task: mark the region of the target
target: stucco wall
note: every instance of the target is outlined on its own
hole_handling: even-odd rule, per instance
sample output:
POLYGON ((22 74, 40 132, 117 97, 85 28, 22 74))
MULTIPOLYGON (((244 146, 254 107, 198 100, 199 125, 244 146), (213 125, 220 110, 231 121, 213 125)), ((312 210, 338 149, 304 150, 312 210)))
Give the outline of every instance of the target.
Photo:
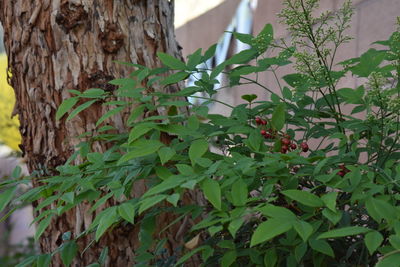
MULTIPOLYGON (((395 29, 396 17, 400 15, 400 0, 353 0, 354 12, 351 29, 347 33, 355 38, 349 43, 344 45, 337 57, 337 61, 358 56, 372 47, 372 42, 387 39, 395 29)), ((232 18, 238 4, 241 0, 227 0, 217 7, 199 17, 176 29, 176 35, 185 56, 199 48, 207 49, 211 45, 216 42, 223 33, 232 18)), ((286 38, 288 35, 284 25, 280 24, 277 14, 279 13, 282 7, 282 1, 274 0, 259 0, 257 8, 254 15, 254 34, 258 33, 266 23, 271 23, 274 28, 276 38, 286 38)), ((265 98, 269 93, 257 87, 252 86, 246 88, 244 93, 242 88, 240 91, 233 88, 224 91, 219 97, 228 100, 232 105, 241 102, 240 96, 244 94, 253 93, 265 98)), ((327 10, 334 10, 340 7, 344 0, 322 0, 320 6, 319 12, 327 10)), ((275 79, 271 73, 264 73, 259 76, 260 82, 267 86, 276 90, 277 86, 275 79)), ((342 86, 353 87, 357 85, 357 81, 350 78, 342 82, 342 86)), ((226 112, 221 105, 215 112, 226 112)), ((290 70, 282 69, 278 76, 284 74, 290 70)))

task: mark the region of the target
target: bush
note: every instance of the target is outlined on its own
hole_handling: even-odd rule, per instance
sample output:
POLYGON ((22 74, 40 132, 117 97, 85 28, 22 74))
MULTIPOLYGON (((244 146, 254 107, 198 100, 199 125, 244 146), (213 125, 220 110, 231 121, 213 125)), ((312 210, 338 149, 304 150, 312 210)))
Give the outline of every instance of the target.
MULTIPOLYGON (((93 88, 84 92, 72 91, 75 95, 60 106, 56 117, 61 118, 81 99, 90 99, 72 111, 67 119, 71 119, 80 111, 97 101, 117 106, 99 119, 98 126, 115 114, 136 105, 125 125, 131 129, 128 134, 115 134, 111 125, 101 126, 92 141, 108 142, 113 145, 106 153, 90 152, 91 142, 83 142, 67 164, 58 167, 59 175, 45 179, 42 185, 19 199, 28 202, 46 196, 45 205, 56 204, 57 209, 50 209, 35 219, 39 222, 37 239, 53 218, 85 200, 93 203, 93 210, 110 198, 127 199, 100 212, 85 234, 95 232, 95 242, 109 229, 118 224, 131 224, 141 218, 142 240, 137 266, 180 266, 194 254, 200 255, 204 265, 233 266, 368 266, 396 266, 400 256, 399 164, 400 60, 400 31, 393 33, 389 40, 377 42, 383 49, 370 49, 360 57, 347 60, 336 65, 334 57, 338 48, 350 39, 343 34, 349 24, 352 11, 349 1, 335 14, 327 13, 315 19, 312 14, 317 5, 317 0, 285 0, 285 9, 279 14, 292 33, 293 45, 273 40, 273 28, 267 24, 258 36, 234 33, 234 37, 251 46, 212 69, 197 67, 215 54, 215 45, 202 54, 201 49, 189 56, 187 63, 166 54, 158 54, 165 67, 152 70, 144 66, 133 64, 137 69, 130 77, 111 81, 120 88, 112 93, 93 88), (152 221, 162 212, 171 212, 182 218, 186 216, 196 222, 186 235, 182 251, 170 258, 161 260, 163 240, 153 239, 152 221), (255 84, 272 93, 267 101, 258 100, 256 95, 243 94, 244 105, 231 106, 213 98, 219 84, 216 78, 222 71, 229 81, 229 86, 255 84), (259 83, 254 74, 290 65, 293 58, 296 72, 282 77, 286 84, 277 93, 259 83), (172 95, 151 89, 182 82, 195 73, 200 77, 193 86, 172 95), (340 81, 349 74, 367 81, 357 88, 339 88, 340 81), (210 114, 207 105, 216 101, 232 109, 229 116, 210 114), (201 192, 207 201, 195 205, 181 201, 185 192, 201 192), (149 189, 140 197, 132 198, 130 194, 133 185, 142 179, 149 189), (194 106, 185 99, 199 92, 208 94, 204 103, 194 106), (83 162, 77 166, 70 163, 79 155, 83 162), (138 120, 145 109, 151 115, 142 120, 138 120), (349 115, 342 111, 347 104, 353 108, 349 115), (278 56, 266 57, 266 52, 271 50, 278 56), (176 73, 165 77, 164 73, 171 70, 176 73), (181 111, 190 106, 190 114, 181 111)), ((69 232, 58 253, 76 252, 76 245, 69 232)))

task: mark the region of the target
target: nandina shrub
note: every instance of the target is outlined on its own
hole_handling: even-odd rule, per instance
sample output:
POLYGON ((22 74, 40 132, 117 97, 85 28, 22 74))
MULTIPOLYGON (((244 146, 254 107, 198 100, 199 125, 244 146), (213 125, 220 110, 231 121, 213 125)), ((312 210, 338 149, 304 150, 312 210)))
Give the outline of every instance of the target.
MULTIPOLYGON (((18 201, 28 202, 47 197, 38 208, 54 204, 57 209, 50 209, 38 217, 37 239, 54 217, 84 201, 92 202, 92 212, 109 198, 115 198, 118 204, 104 209, 81 236, 93 233, 96 243, 106 231, 117 225, 141 223, 141 248, 137 252, 137 266, 182 266, 187 259, 196 254, 200 255, 204 266, 348 266, 396 266, 400 256, 400 211, 398 207, 400 168, 399 139, 400 87, 400 31, 396 31, 388 40, 376 42, 383 48, 369 50, 362 55, 336 64, 335 53, 349 38, 344 33, 349 24, 352 11, 350 1, 335 13, 325 13, 315 19, 312 14, 318 4, 316 0, 286 0, 284 10, 279 14, 293 36, 292 44, 274 40, 272 26, 267 24, 257 36, 235 33, 235 37, 250 47, 213 68, 203 64, 214 55, 216 46, 212 46, 203 55, 201 48, 189 56, 186 63, 166 54, 158 54, 165 67, 153 70, 134 64, 137 69, 130 77, 111 81, 120 88, 112 93, 93 88, 84 92, 72 91, 75 95, 60 106, 56 117, 61 118, 81 99, 91 99, 70 112, 69 119, 96 101, 117 106, 100 118, 98 125, 132 105, 136 106, 126 124, 131 129, 128 134, 112 134, 112 126, 101 126, 92 141, 109 142, 113 147, 104 153, 92 152, 90 142, 83 142, 69 162, 58 168, 59 176, 43 178, 43 185, 20 197, 18 201), (172 212, 195 223, 183 238, 181 250, 171 257, 162 257, 164 240, 158 240, 153 233, 157 216, 163 212, 172 212), (216 78, 223 72, 231 86, 240 86, 244 90, 250 82, 270 92, 270 97, 266 100, 244 93, 242 97, 246 104, 231 106, 213 97, 222 86, 216 78), (253 77, 267 71, 274 72, 284 66, 293 66, 296 72, 282 77, 277 91, 268 88, 253 77), (196 73, 197 80, 194 85, 174 94, 159 93, 155 88, 181 82, 196 73), (206 201, 193 205, 180 201, 186 192, 201 191, 206 201), (357 88, 340 88, 340 81, 350 75, 367 81, 357 88), (134 198, 130 195, 134 183, 143 179, 149 189, 142 196, 134 198), (218 102, 231 110, 230 115, 210 114, 208 104, 218 102), (201 98, 206 101, 198 105, 191 104, 186 97, 201 98), (70 163, 79 155, 83 162, 77 166, 70 163), (153 115, 137 120, 144 110, 153 115), (169 143, 160 141, 165 134, 171 137, 169 143), (171 69, 177 71, 168 77, 163 74, 171 69), (342 109, 350 105, 353 111, 346 113, 342 109), (188 106, 191 113, 183 112, 188 106)), ((76 252, 75 233, 66 233, 59 249, 65 264, 69 265, 76 252)), ((106 247, 99 263, 103 263, 107 253, 106 247)), ((43 258, 28 258, 27 264, 43 258)))

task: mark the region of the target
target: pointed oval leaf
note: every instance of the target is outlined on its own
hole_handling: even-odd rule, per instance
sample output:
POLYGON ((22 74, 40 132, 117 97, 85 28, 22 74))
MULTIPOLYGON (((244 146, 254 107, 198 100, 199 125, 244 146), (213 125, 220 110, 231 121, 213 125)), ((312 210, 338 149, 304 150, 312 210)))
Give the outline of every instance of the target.
POLYGON ((180 60, 168 54, 160 52, 158 52, 157 55, 163 64, 171 68, 172 69, 180 70, 184 70, 186 67, 185 63, 184 63, 180 60))
POLYGON ((381 244, 383 240, 383 237, 381 233, 377 231, 373 231, 368 233, 365 235, 364 241, 370 254, 371 256, 381 244))
POLYGON ((271 123, 275 130, 276 129, 278 131, 282 129, 285 123, 285 114, 286 106, 284 103, 280 103, 275 109, 272 116, 271 123))
POLYGON ((296 190, 285 190, 287 191, 282 191, 282 194, 304 205, 311 207, 321 207, 325 204, 324 203, 319 197, 311 193, 306 191, 296 190))
POLYGON ((221 189, 219 183, 212 179, 208 178, 207 177, 202 184, 202 189, 206 198, 216 209, 221 210, 221 189))
POLYGON ((70 97, 72 98, 65 99, 60 105, 57 110, 56 115, 56 120, 59 120, 65 114, 70 110, 71 110, 74 105, 78 102, 79 98, 77 97, 70 97))
POLYGON ((347 227, 336 229, 320 234, 317 238, 318 239, 333 238, 350 236, 357 235, 371 231, 369 228, 362 227, 358 226, 349 226, 351 227, 347 227))
POLYGON ((75 241, 70 241, 64 244, 63 245, 60 252, 60 256, 64 265, 67 267, 71 264, 78 250, 77 243, 76 245, 75 241))
POLYGON ((292 223, 287 221, 288 220, 276 219, 272 218, 267 221, 262 223, 257 227, 252 236, 250 246, 252 247, 256 245, 267 241, 275 237, 288 231, 292 228, 292 223))

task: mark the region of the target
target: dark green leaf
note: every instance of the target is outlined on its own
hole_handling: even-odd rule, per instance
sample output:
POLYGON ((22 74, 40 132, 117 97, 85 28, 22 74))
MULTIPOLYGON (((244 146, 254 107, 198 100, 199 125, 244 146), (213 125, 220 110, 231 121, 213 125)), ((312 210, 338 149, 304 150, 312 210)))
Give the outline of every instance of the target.
POLYGON ((17 186, 14 186, 7 189, 2 192, 0 192, 0 213, 5 208, 12 199, 13 198, 17 188, 17 186))
POLYGON ((66 267, 70 266, 70 265, 72 262, 77 253, 78 249, 77 244, 74 242, 76 241, 68 241, 62 245, 62 247, 60 251, 60 256, 63 263, 66 267))
POLYGON ((327 232, 321 234, 316 238, 320 239, 331 238, 344 237, 348 236, 357 235, 368 232, 371 230, 369 229, 364 227, 356 226, 348 226, 350 227, 345 227, 337 229, 331 230, 327 232))
POLYGON ((383 237, 381 233, 377 231, 374 231, 367 233, 364 238, 364 241, 367 248, 371 256, 374 253, 381 244, 383 241, 383 237))
POLYGON ((187 78, 190 75, 186 72, 182 71, 174 74, 170 75, 161 82, 161 86, 162 85, 166 86, 164 85, 174 84, 187 78))
POLYGON ((98 100, 95 99, 94 100, 88 101, 78 106, 77 108, 73 110, 67 118, 66 120, 68 121, 75 117, 77 114, 88 108, 94 103, 98 100))

